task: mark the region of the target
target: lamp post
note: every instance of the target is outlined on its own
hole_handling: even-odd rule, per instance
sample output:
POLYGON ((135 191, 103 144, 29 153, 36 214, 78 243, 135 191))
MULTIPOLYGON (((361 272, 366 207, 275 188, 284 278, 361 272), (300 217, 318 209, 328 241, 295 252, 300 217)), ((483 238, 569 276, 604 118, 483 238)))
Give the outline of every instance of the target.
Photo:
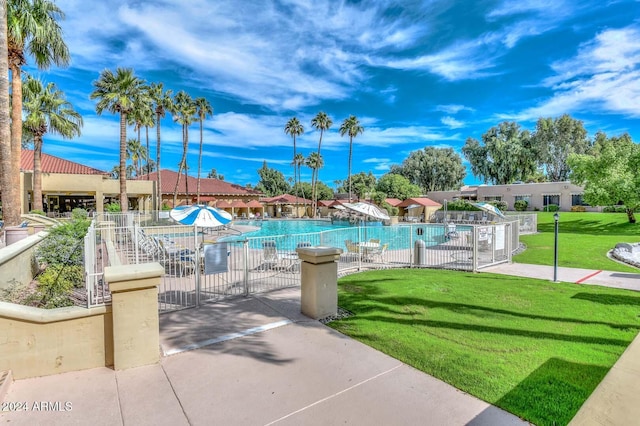
POLYGON ((554 282, 558 282, 558 240, 559 218, 559 213, 555 211, 554 216, 554 282))

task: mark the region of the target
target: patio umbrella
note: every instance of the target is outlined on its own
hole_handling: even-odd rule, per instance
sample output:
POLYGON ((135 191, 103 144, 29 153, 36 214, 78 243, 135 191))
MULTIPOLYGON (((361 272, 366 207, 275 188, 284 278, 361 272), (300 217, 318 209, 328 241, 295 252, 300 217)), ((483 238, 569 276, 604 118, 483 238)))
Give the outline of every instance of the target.
POLYGON ((373 204, 365 202, 358 202, 356 203, 344 203, 343 206, 350 210, 357 212, 375 219, 388 220, 390 219, 389 215, 384 211, 377 206, 373 204))
POLYGON ((231 215, 227 212, 216 208, 204 205, 189 205, 185 206, 179 206, 172 209, 169 214, 172 219, 186 225, 193 225, 196 227, 219 227, 225 225, 231 221, 232 219, 231 215))
POLYGON ((476 202, 478 203, 473 203, 474 206, 482 210, 487 212, 498 216, 502 218, 505 218, 504 214, 498 209, 493 205, 485 202, 476 202))

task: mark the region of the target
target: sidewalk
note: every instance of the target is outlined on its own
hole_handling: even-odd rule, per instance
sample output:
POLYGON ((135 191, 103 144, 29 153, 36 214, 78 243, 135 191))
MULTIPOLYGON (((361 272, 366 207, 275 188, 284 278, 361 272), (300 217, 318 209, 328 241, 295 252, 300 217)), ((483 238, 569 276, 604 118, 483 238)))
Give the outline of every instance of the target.
POLYGON ((339 333, 300 314, 300 288, 292 288, 173 313, 161 316, 161 349, 166 355, 159 364, 120 371, 103 368, 17 381, 12 384, 5 402, 26 401, 31 411, 2 413, 0 423, 16 425, 58 425, 81 424, 102 425, 205 425, 214 424, 237 425, 320 425, 344 423, 359 425, 383 424, 422 425, 519 425, 526 424, 516 417, 339 333), (36 401, 44 401, 49 411, 33 411, 36 401))

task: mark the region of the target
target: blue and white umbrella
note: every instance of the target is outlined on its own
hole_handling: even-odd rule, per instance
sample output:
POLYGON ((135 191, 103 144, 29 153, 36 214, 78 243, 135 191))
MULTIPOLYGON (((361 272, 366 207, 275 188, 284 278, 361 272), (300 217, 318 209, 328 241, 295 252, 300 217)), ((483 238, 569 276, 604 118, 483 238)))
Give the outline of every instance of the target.
POLYGON ((232 221, 232 217, 230 213, 216 208, 204 205, 187 205, 183 206, 178 206, 172 209, 169 214, 172 219, 185 225, 192 225, 196 227, 200 227, 211 228, 223 226, 232 221))
POLYGON ((497 208, 493 205, 485 202, 477 202, 472 204, 474 205, 474 206, 482 210, 487 212, 498 216, 502 218, 505 218, 504 214, 497 208))

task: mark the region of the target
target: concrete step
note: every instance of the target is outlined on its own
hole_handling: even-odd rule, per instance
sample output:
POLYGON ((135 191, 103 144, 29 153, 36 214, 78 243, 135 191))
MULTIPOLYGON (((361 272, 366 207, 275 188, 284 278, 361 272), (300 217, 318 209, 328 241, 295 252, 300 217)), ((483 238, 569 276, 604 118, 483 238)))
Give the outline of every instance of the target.
POLYGON ((3 401, 6 396, 13 381, 11 370, 6 371, 0 371, 0 402, 3 401))

